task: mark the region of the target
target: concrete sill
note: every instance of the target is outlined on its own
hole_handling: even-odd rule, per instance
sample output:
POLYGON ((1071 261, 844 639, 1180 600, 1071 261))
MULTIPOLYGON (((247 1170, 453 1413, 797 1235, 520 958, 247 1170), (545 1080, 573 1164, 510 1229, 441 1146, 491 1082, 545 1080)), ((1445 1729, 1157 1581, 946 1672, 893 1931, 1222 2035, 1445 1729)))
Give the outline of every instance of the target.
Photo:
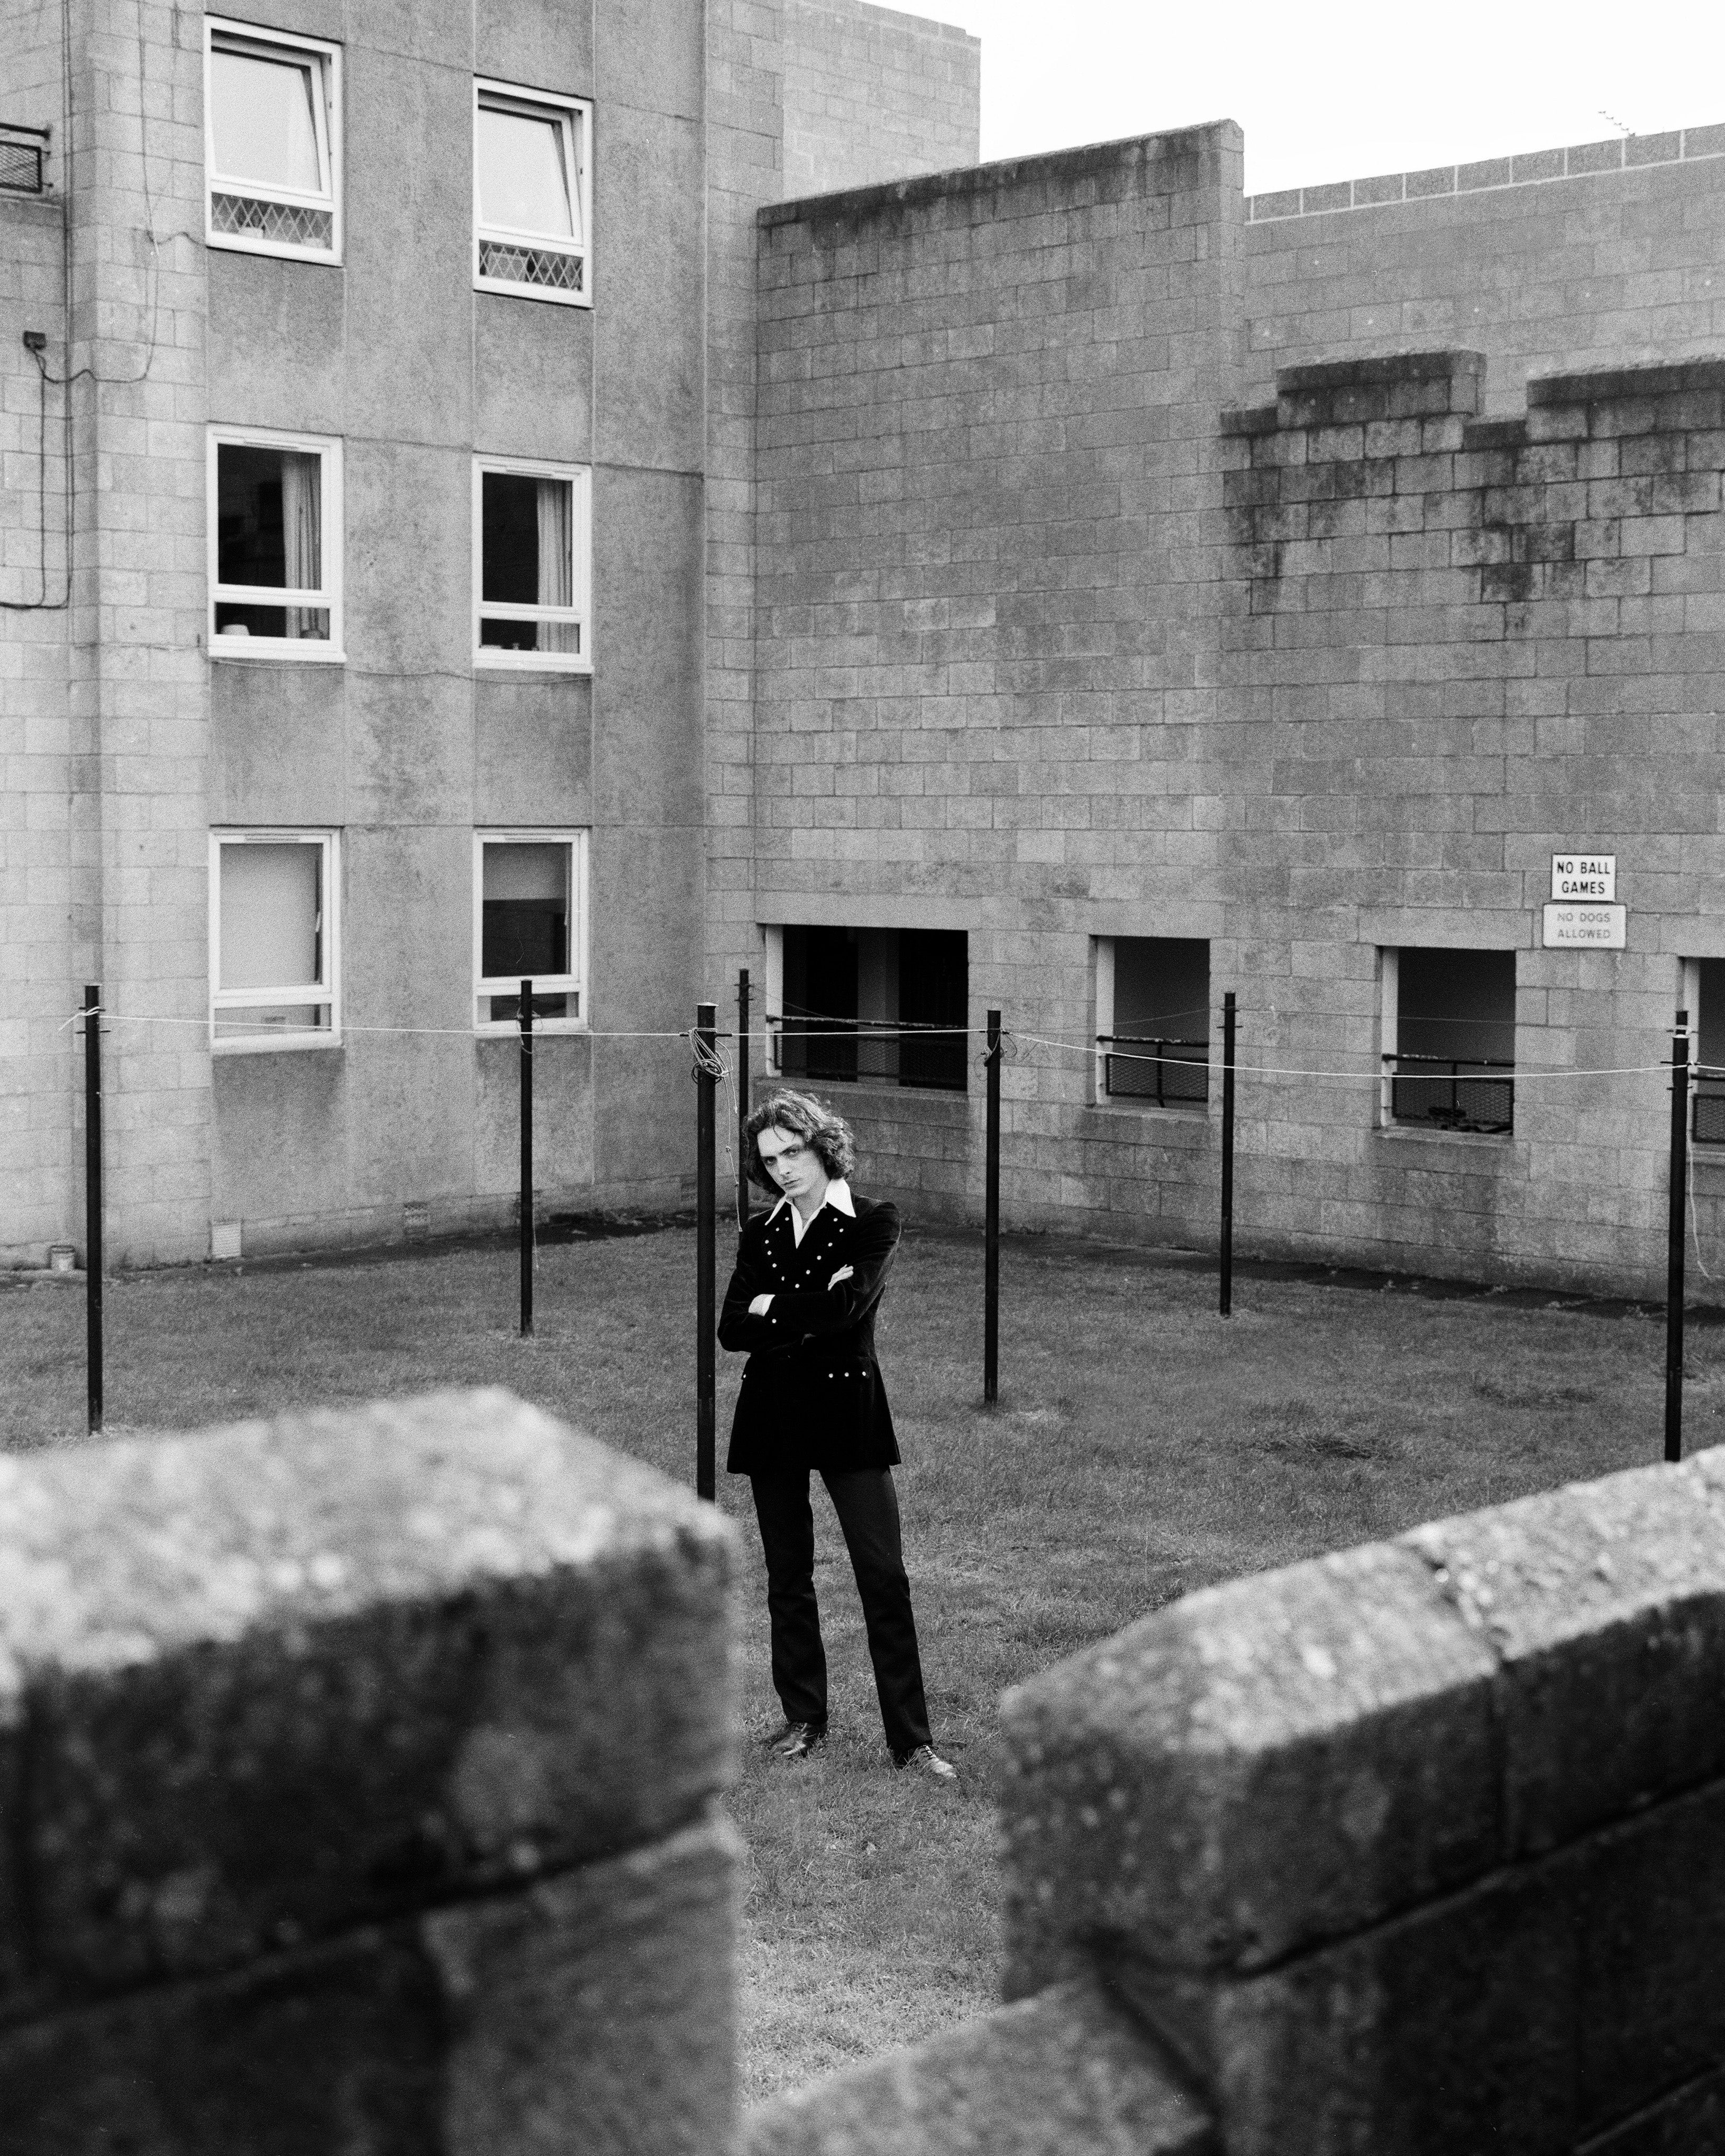
POLYGON ((82 1267, 64 1271, 47 1267, 9 1268, 0 1275, 0 1285, 32 1286, 42 1284, 84 1286, 87 1278, 86 1272, 82 1267))
POLYGON ((212 662, 225 665, 246 665, 268 668, 280 665, 346 665, 346 654, 341 649, 296 650, 269 644, 263 640, 224 639, 218 636, 208 639, 205 648, 212 662), (224 648, 229 644, 245 645, 242 649, 224 648))
POLYGON ((1420 1146, 1458 1146, 1472 1149, 1486 1148, 1507 1153, 1514 1148, 1514 1132, 1498 1133, 1427 1130, 1396 1124, 1376 1126, 1371 1135, 1377 1140, 1420 1146))
POLYGON ((237 1056, 259 1055, 270 1056, 288 1054, 341 1052, 346 1043, 340 1038, 316 1038, 299 1039, 285 1037, 280 1039, 262 1039, 250 1038, 220 1040, 209 1044, 209 1052, 214 1059, 223 1060, 237 1056))
POLYGON ((810 1080, 775 1073, 752 1075, 751 1087, 767 1086, 773 1090, 814 1090, 824 1096, 829 1093, 834 1106, 840 1107, 846 1100, 865 1099, 873 1101, 891 1101, 902 1103, 940 1104, 957 1111, 965 1108, 973 1096, 970 1091, 899 1086, 860 1081, 810 1080))
POLYGON ((475 658, 472 665, 475 675, 501 678, 580 679, 592 678, 593 670, 592 662, 560 661, 554 663, 524 660, 511 662, 491 658, 475 658))
MULTIPOLYGON (((592 1029, 588 1020, 551 1020, 535 1019, 531 1036, 536 1041, 549 1039, 591 1039, 592 1029)), ((521 1037, 519 1026, 512 1023, 499 1022, 474 1027, 474 1038, 480 1042, 501 1041, 518 1046, 521 1037)))
POLYGON ((1189 1107, 1178 1107, 1163 1104, 1135 1101, 1127 1099, 1110 1099, 1084 1103, 1088 1111, 1106 1118, 1124 1117, 1137 1120, 1147 1118, 1157 1122, 1206 1128, 1211 1117, 1208 1104, 1194 1104, 1189 1107))

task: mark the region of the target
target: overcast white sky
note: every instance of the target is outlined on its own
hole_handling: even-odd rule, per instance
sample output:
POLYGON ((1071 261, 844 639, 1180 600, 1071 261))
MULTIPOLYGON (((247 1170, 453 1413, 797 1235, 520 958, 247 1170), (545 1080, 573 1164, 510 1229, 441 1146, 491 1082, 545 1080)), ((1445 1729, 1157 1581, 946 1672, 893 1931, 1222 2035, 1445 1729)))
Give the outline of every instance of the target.
POLYGON ((1495 8, 1358 0, 886 0, 904 11, 961 24, 983 39, 983 157, 993 158, 1232 117, 1245 130, 1247 192, 1263 192, 1606 138, 1615 131, 1601 108, 1628 131, 1644 134, 1725 121, 1725 0, 1502 1, 1495 8))

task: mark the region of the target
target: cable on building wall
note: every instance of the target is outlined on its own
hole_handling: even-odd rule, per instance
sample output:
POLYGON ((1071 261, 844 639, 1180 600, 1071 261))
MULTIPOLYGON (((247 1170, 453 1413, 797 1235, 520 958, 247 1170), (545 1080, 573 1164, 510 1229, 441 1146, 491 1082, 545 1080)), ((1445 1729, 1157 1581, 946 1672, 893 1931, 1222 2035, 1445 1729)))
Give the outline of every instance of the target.
MULTIPOLYGON (((23 340, 35 358, 39 374, 38 471, 39 596, 32 601, 0 600, 0 611, 66 611, 70 604, 76 525, 76 478, 71 388, 85 379, 98 386, 136 386, 150 377, 158 351, 162 281, 161 252, 164 239, 199 237, 179 231, 159 234, 148 161, 145 0, 136 0, 135 44, 140 167, 150 255, 146 269, 150 329, 142 367, 135 374, 103 375, 90 364, 57 375, 49 369, 45 355, 47 338, 41 331, 26 331, 23 340), (50 383, 66 392, 62 417, 65 512, 64 591, 58 598, 48 598, 46 482, 46 389, 50 383)), ((75 154, 71 0, 61 0, 61 145, 62 309, 68 359, 70 356, 75 273, 75 154)))
MULTIPOLYGON (((39 411, 37 465, 37 488, 39 507, 39 595, 34 600, 0 600, 0 610, 19 612, 64 610, 69 606, 70 586, 69 521, 69 488, 68 493, 69 517, 65 590, 58 600, 48 599, 48 561, 46 412, 48 376, 43 357, 46 339, 41 331, 25 331, 23 341, 36 360, 39 371, 39 411)), ((69 433, 69 408, 66 416, 66 425, 69 433)))

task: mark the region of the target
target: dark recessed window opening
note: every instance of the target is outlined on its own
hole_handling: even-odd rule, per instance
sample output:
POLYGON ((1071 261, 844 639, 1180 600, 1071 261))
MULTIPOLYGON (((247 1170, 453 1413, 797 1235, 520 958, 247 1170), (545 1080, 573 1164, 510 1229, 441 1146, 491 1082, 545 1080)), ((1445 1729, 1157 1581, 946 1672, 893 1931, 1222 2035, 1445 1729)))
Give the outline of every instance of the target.
POLYGON ((813 1082, 873 1082, 904 1087, 963 1091, 968 1080, 968 935, 963 931, 835 928, 788 926, 783 930, 783 1013, 779 1040, 781 1070, 786 1076, 813 1082))
POLYGON ((1097 1008, 1101 1090, 1105 1097, 1149 1106, 1202 1108, 1207 1101, 1210 994, 1209 942, 1204 939, 1118 937, 1099 952, 1097 1008))
POLYGON ((1387 1024, 1384 1060, 1390 1117, 1397 1123, 1443 1130, 1499 1134, 1512 1130, 1515 1054, 1515 957, 1514 952, 1404 947, 1386 955, 1394 973, 1394 1024, 1387 1024))
POLYGON ((1692 1111, 1692 1132, 1697 1143, 1725 1145, 1725 959, 1705 959, 1692 963, 1688 993, 1696 1007, 1690 1009, 1692 1061, 1696 1066, 1692 1081, 1695 1101, 1692 1111))

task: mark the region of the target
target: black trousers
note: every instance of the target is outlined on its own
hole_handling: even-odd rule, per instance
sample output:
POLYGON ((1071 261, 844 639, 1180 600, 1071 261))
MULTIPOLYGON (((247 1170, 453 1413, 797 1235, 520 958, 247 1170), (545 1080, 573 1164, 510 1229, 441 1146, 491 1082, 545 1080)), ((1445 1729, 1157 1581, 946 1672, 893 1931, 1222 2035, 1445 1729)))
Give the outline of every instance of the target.
MULTIPOLYGON (((886 1742, 900 1761, 931 1738, 909 1584, 902 1558, 899 1506, 889 1468, 821 1475, 839 1517, 860 1597, 886 1742)), ((788 1720, 824 1726, 828 1717, 826 1666, 814 1582, 814 1527, 808 1470, 787 1475, 753 1476, 751 1481, 768 1573, 773 1681, 788 1720)))

